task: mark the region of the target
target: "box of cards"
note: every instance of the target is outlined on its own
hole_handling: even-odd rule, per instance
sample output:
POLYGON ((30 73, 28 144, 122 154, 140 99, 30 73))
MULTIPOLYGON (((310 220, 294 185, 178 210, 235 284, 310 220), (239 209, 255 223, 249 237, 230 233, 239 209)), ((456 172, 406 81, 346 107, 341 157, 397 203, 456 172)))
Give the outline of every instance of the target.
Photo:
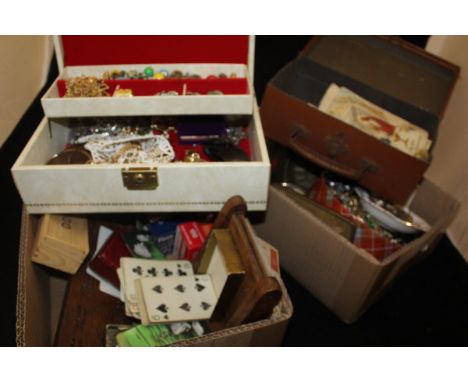
POLYGON ((69 37, 60 39, 66 50, 56 49, 60 60, 65 60, 66 66, 42 102, 47 117, 42 121, 12 168, 13 178, 29 213, 81 213, 159 211, 217 211, 231 195, 241 195, 247 202, 249 210, 265 210, 270 166, 258 109, 250 82, 252 65, 247 66, 253 54, 253 38, 246 36, 192 36, 136 37, 69 37), (86 64, 108 63, 106 67, 82 67, 86 64), (108 89, 106 95, 97 92, 96 86, 108 89), (119 66, 125 56, 130 66, 119 66), (62 86, 65 93, 58 95, 62 86), (154 57, 144 56, 154 53, 154 57))
POLYGON ((280 346, 292 311, 292 305, 279 273, 279 256, 277 250, 256 235, 245 214, 245 204, 234 203, 222 210, 214 221, 207 214, 147 214, 138 216, 131 214, 88 215, 88 220, 91 255, 84 261, 76 274, 70 276, 31 261, 35 240, 43 225, 43 218, 23 211, 19 266, 17 308, 17 344, 21 346, 166 346, 280 346), (175 244, 176 230, 187 222, 200 224, 205 244, 199 255, 190 260, 179 253, 175 244), (211 219, 209 229, 205 219, 211 219))
POLYGON ((55 38, 55 49, 61 73, 42 99, 45 115, 51 118, 68 117, 135 115, 228 114, 251 114, 253 109, 254 95, 252 83, 254 44, 253 36, 178 36, 64 36, 55 38))

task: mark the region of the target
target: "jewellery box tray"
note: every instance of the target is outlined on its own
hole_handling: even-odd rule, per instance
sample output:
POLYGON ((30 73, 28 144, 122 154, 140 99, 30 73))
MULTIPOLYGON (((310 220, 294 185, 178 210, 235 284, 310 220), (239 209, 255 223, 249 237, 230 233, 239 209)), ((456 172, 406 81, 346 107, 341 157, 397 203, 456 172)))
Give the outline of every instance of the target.
POLYGON ((253 62, 254 38, 247 36, 63 36, 54 38, 55 49, 61 73, 41 100, 45 115, 49 117, 61 117, 155 115, 210 114, 251 114, 255 100, 253 87, 251 82, 253 62), (199 75, 202 78, 126 79, 105 80, 111 94, 117 86, 123 89, 132 89, 133 97, 64 97, 67 79, 83 76, 90 76, 101 78, 104 72, 116 70, 143 72, 146 67, 152 67, 155 71, 164 70, 170 73, 177 71, 199 75), (155 95, 159 92, 176 91, 178 95, 155 95))
POLYGON ((13 177, 18 190, 29 213, 86 213, 109 212, 143 212, 218 211, 227 199, 234 195, 240 195, 246 200, 249 211, 265 210, 270 176, 270 165, 257 105, 247 128, 250 145, 250 161, 213 162, 198 162, 194 163, 180 162, 165 163, 147 167, 133 164, 125 165, 119 164, 49 165, 45 164, 51 157, 62 150, 68 141, 71 131, 68 119, 43 119, 12 168, 13 177), (127 173, 138 175, 146 172, 155 177, 156 184, 154 189, 127 189, 124 180, 127 173))

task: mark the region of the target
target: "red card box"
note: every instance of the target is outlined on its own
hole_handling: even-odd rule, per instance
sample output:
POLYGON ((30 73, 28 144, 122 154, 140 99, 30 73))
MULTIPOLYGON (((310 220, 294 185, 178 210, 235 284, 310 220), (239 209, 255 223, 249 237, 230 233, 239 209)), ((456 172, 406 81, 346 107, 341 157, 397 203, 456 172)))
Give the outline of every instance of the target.
POLYGON ((114 231, 95 257, 90 261, 89 266, 92 270, 108 281, 118 289, 120 286, 120 281, 116 272, 116 271, 120 266, 120 257, 132 257, 132 255, 129 251, 122 237, 122 233, 125 232, 125 227, 118 226, 114 231))
POLYGON ((194 260, 203 246, 206 238, 199 226, 197 222, 186 222, 178 225, 175 238, 174 253, 174 257, 181 259, 190 260, 194 260))

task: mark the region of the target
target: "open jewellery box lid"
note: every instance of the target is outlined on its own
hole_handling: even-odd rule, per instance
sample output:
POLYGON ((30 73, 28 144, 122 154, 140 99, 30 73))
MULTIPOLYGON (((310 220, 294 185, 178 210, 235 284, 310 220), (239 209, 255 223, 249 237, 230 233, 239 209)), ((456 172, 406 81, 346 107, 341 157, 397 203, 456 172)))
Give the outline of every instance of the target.
POLYGON ((121 36, 88 35, 84 36, 69 35, 65 36, 55 36, 54 41, 58 63, 60 70, 67 66, 108 65, 172 63, 213 64, 244 64, 248 66, 251 78, 253 78, 255 40, 253 36, 241 35, 195 35, 121 36))

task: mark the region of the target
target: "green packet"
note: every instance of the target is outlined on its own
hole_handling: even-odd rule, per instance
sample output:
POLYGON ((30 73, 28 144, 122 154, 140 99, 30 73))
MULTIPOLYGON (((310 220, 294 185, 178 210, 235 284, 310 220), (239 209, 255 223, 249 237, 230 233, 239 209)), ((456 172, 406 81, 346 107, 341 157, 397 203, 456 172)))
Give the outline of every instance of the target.
POLYGON ((181 340, 192 338, 197 336, 196 332, 192 329, 189 330, 181 334, 175 335, 172 332, 169 325, 163 324, 157 324, 155 325, 137 325, 116 335, 116 340, 117 346, 128 347, 143 347, 166 346, 181 340))

